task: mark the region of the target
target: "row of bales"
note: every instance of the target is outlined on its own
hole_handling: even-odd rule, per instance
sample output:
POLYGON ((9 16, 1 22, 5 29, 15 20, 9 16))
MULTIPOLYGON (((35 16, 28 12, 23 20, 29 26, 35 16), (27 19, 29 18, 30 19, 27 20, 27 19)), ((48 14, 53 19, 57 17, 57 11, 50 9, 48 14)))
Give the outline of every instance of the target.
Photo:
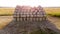
POLYGON ((46 16, 44 11, 42 7, 40 6, 36 7, 24 6, 16 6, 14 14, 14 17, 16 21, 41 21, 46 19, 46 16))

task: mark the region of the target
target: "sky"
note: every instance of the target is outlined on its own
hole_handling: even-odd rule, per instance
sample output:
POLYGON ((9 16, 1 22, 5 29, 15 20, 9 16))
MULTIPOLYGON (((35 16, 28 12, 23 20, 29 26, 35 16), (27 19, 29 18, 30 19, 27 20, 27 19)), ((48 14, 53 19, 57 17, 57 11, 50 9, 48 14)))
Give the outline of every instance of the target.
POLYGON ((60 0, 0 0, 0 6, 5 7, 16 7, 16 5, 25 5, 32 6, 36 6, 41 5, 43 7, 60 7, 60 0))

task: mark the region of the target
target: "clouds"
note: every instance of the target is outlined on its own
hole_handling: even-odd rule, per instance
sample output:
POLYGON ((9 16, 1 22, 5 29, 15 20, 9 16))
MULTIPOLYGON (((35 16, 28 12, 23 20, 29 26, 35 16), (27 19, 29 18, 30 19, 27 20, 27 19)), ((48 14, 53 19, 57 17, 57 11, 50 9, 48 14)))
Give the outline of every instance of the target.
POLYGON ((49 7, 53 6, 54 7, 55 6, 56 7, 60 6, 60 0, 0 0, 0 6, 4 6, 8 7, 6 6, 11 7, 15 7, 17 5, 25 5, 36 6, 40 5, 44 7, 48 7, 49 5, 49 7))

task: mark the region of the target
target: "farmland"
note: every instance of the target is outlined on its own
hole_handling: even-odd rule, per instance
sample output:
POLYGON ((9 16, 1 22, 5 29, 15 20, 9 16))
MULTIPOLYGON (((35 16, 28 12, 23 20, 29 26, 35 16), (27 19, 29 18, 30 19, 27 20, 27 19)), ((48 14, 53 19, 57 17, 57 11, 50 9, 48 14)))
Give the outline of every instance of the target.
MULTIPOLYGON (((60 17, 60 8, 58 7, 44 7, 44 9, 47 15, 60 17)), ((0 8, 0 15, 5 16, 3 15, 9 16, 10 15, 11 16, 14 12, 15 8, 0 8)))
POLYGON ((48 7, 50 8, 47 7, 45 8, 44 8, 47 14, 48 15, 58 17, 60 17, 60 8, 58 7, 48 7))
POLYGON ((0 29, 2 29, 3 28, 13 20, 12 16, 0 16, 0 29))
POLYGON ((8 14, 8 16, 13 14, 14 12, 14 8, 0 8, 0 15, 4 16, 5 14, 7 16, 8 14))
MULTIPOLYGON (((11 22, 13 18, 13 16, 12 16, 14 12, 15 8, 0 8, 0 29, 1 29, 11 22)), ((51 7, 47 8, 49 7, 44 7, 44 11, 45 10, 47 15, 60 17, 60 8, 51 7)), ((48 17, 49 20, 57 26, 57 28, 59 28, 60 30, 60 24, 59 26, 60 22, 60 18, 52 17, 48 17)))

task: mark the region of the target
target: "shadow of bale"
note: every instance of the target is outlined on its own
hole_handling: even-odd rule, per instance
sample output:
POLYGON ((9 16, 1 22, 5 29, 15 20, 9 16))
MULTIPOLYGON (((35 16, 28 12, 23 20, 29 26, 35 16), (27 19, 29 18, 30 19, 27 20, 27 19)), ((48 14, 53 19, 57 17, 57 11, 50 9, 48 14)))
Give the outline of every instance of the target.
POLYGON ((20 22, 20 25, 19 22, 15 22, 15 20, 13 23, 13 21, 2 30, 0 30, 0 34, 60 34, 60 30, 56 28, 56 26, 49 21, 48 20, 41 22, 28 22, 30 23, 20 22))

